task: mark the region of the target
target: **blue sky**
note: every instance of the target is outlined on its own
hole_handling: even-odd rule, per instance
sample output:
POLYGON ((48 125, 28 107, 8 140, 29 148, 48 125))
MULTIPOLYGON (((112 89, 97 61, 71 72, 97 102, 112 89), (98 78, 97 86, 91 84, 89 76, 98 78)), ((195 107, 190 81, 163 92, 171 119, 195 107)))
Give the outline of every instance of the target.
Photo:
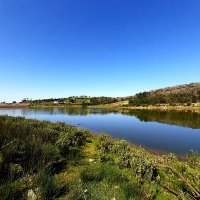
POLYGON ((0 0, 0 101, 20 100, 25 97, 34 98, 63 97, 72 95, 111 96, 124 96, 133 94, 140 91, 185 83, 200 81, 200 0, 194 0, 81 0, 0 0))

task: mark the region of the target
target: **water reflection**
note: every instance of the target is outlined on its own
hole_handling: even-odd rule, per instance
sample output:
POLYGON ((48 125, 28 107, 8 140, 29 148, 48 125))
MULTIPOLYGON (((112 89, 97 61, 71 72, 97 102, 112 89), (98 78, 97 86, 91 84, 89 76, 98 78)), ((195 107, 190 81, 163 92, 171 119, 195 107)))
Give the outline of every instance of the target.
POLYGON ((48 107, 50 108, 29 109, 23 109, 23 115, 31 114, 29 113, 31 112, 36 114, 39 112, 44 114, 47 113, 52 115, 57 114, 66 114, 70 116, 85 116, 93 114, 99 114, 104 115, 114 113, 122 113, 123 115, 127 115, 137 117, 140 121, 147 122, 158 122, 166 124, 176 125, 185 127, 194 128, 200 128, 200 114, 192 112, 169 111, 144 110, 131 110, 127 112, 119 111, 111 109, 94 108, 82 107, 54 107, 52 108, 48 107))
POLYGON ((148 111, 137 110, 125 112, 113 110, 90 108, 85 107, 81 108, 73 107, 64 107, 66 108, 59 107, 55 108, 45 108, 31 109, 27 108, 11 109, 0 109, 0 115, 18 116, 41 120, 46 120, 54 122, 59 121, 89 129, 97 133, 106 133, 110 134, 114 137, 125 139, 129 141, 155 150, 173 152, 182 154, 187 152, 192 149, 196 151, 200 151, 200 115, 195 113, 170 112, 148 111))
POLYGON ((28 109, 24 109, 24 115, 26 111, 27 112, 29 113, 30 111, 38 113, 39 112, 47 113, 52 114, 65 114, 74 116, 78 115, 80 116, 84 116, 92 114, 100 114, 105 115, 103 114, 117 113, 117 111, 110 109, 93 108, 83 107, 74 107, 70 106, 72 107, 52 107, 40 108, 28 109))
POLYGON ((200 128, 200 114, 192 112, 165 111, 158 111, 152 110, 154 111, 146 110, 145 111, 139 110, 132 110, 125 114, 135 116, 142 121, 147 122, 152 122, 152 121, 169 124, 181 126, 185 127, 196 128, 200 128))

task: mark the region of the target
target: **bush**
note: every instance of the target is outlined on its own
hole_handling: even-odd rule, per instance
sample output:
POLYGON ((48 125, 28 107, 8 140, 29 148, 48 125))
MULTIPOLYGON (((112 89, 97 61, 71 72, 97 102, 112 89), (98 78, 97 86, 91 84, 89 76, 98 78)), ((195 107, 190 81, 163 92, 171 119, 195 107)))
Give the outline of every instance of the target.
POLYGON ((49 163, 47 162, 54 160, 59 160, 61 157, 59 150, 60 149, 56 148, 58 147, 50 143, 49 143, 42 145, 42 156, 45 163, 49 163))
POLYGON ((38 179, 37 181, 39 186, 40 196, 41 196, 43 200, 53 200, 67 192, 68 192, 68 187, 65 185, 61 184, 61 185, 56 182, 54 177, 50 169, 44 169, 46 170, 42 170, 39 174, 38 179))
POLYGON ((13 180, 20 178, 23 174, 23 169, 21 165, 19 164, 12 164, 11 162, 10 167, 10 178, 13 180))
POLYGON ((86 131, 78 130, 71 128, 72 129, 68 131, 70 132, 64 132, 60 133, 59 137, 56 143, 57 146, 63 156, 65 156, 72 151, 76 151, 84 144, 85 144, 87 136, 86 131))
POLYGON ((26 194, 25 189, 25 185, 22 184, 24 183, 18 183, 12 182, 14 183, 7 183, 2 186, 0 186, 0 194, 1 200, 25 200, 26 198, 25 199, 26 194))
POLYGON ((111 152, 113 147, 113 143, 114 141, 111 136, 103 135, 99 137, 97 147, 103 155, 104 154, 111 152))
POLYGON ((45 200, 49 200, 54 199, 54 196, 56 192, 56 187, 55 182, 53 177, 48 171, 44 170, 40 172, 38 180, 39 185, 42 198, 45 200))

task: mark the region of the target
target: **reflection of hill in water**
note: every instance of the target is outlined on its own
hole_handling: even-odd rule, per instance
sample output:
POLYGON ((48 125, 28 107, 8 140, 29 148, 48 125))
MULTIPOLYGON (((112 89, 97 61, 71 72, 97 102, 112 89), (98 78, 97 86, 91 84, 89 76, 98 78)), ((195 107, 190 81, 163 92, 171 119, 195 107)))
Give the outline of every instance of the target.
POLYGON ((163 123, 176 125, 193 128, 199 129, 200 127, 200 114, 196 113, 188 112, 167 111, 158 111, 140 110, 133 110, 135 111, 131 111, 128 113, 127 114, 136 116, 136 117, 142 121, 150 122, 151 121, 155 121, 163 123))
MULTIPOLYGON (((200 114, 197 113, 187 112, 169 111, 141 110, 132 110, 123 114, 137 117, 139 120, 147 122, 155 121, 167 124, 179 125, 180 126, 193 128, 200 129, 200 114)), ((105 115, 113 113, 120 113, 114 110, 98 108, 76 107, 67 107, 63 108, 59 107, 47 107, 49 108, 28 109, 23 109, 23 115, 30 114, 47 114, 54 115, 65 114, 71 116, 85 116, 93 114, 105 115)))
MULTIPOLYGON (((76 115, 80 116, 84 116, 92 114, 101 114, 101 115, 113 113, 115 111, 112 111, 108 109, 89 108, 85 107, 59 107, 47 107, 49 108, 44 108, 34 109, 31 111, 36 112, 41 112, 45 114, 46 113, 53 115, 54 114, 65 114, 73 116, 76 115)), ((27 110, 27 112, 30 112, 30 110, 27 110)))

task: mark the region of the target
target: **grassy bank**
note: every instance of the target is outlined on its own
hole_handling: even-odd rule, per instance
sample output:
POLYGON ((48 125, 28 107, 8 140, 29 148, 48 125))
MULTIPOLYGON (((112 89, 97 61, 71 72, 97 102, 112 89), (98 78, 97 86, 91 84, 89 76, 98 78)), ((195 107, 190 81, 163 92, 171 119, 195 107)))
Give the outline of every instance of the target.
POLYGON ((156 155, 136 146, 129 144, 125 141, 112 139, 110 136, 97 136, 87 131, 59 123, 40 122, 33 120, 26 120, 22 118, 0 117, 0 199, 56 199, 68 199, 72 200, 83 199, 101 200, 108 199, 118 200, 133 199, 199 199, 200 177, 200 156, 193 153, 180 160, 174 154, 165 155, 156 155))
POLYGON ((11 104, 0 103, 0 108, 22 108, 29 107, 29 104, 27 103, 9 103, 11 104))
POLYGON ((157 105, 135 106, 123 103, 113 104, 109 104, 93 106, 90 106, 88 107, 95 108, 110 109, 121 112, 128 112, 132 110, 144 110, 161 111, 174 111, 187 112, 191 112, 200 113, 200 105, 197 106, 180 104, 178 105, 157 105))
POLYGON ((151 105, 147 106, 127 106, 120 108, 124 110, 124 111, 129 110, 149 110, 166 111, 174 111, 191 112, 200 113, 200 106, 195 106, 179 105, 175 106, 165 105, 151 105))

